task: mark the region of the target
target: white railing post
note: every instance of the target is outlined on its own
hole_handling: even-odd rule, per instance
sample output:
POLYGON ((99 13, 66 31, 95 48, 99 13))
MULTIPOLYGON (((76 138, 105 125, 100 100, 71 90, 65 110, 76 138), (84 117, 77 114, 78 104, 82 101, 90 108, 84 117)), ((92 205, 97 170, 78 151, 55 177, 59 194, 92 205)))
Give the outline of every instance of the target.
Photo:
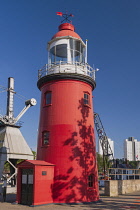
POLYGON ((61 70, 61 60, 59 63, 59 74, 61 70))
POLYGON ((75 63, 75 73, 77 73, 77 60, 75 63))
POLYGON ((95 81, 95 70, 93 70, 93 78, 95 81))
POLYGON ((48 68, 47 70, 48 65, 46 63, 45 70, 45 75, 49 74, 48 73, 48 68))

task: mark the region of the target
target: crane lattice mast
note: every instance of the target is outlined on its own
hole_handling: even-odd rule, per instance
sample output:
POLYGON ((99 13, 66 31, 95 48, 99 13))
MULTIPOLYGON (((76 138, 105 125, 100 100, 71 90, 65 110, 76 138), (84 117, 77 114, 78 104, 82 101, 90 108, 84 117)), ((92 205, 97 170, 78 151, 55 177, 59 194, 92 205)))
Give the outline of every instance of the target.
POLYGON ((114 159, 112 150, 108 140, 108 138, 105 131, 99 115, 100 114, 94 113, 94 121, 98 136, 99 140, 100 143, 103 151, 103 155, 104 169, 104 174, 106 169, 105 162, 105 157, 113 156, 112 157, 112 159, 114 159))

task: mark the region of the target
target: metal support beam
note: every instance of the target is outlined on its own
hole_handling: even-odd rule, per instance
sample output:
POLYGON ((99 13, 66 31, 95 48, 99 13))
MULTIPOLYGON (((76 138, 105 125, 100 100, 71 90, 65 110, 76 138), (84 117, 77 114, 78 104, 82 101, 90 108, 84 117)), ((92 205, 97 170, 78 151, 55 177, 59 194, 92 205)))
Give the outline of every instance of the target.
POLYGON ((15 169, 15 173, 12 174, 7 180, 8 184, 14 176, 17 175, 17 168, 13 165, 9 159, 6 161, 9 162, 10 165, 15 169))

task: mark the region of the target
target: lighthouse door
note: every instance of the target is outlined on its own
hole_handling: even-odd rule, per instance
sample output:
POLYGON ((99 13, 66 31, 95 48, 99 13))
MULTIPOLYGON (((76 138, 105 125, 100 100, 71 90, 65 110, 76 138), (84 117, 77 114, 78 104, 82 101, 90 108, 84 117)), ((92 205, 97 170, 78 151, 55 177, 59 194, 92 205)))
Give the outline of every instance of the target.
POLYGON ((33 199, 33 169, 29 168, 31 169, 22 169, 22 176, 21 191, 21 204, 26 205, 32 205, 33 199))

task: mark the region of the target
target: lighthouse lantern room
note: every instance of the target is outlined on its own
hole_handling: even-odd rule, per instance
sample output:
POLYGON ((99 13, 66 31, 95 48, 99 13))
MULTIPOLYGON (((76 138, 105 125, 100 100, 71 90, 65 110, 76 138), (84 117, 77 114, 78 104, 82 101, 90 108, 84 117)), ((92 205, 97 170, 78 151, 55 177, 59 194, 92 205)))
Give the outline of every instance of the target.
POLYGON ((48 162, 54 165, 54 179, 51 191, 52 198, 54 203, 76 203, 97 201, 99 199, 98 184, 98 177, 96 157, 96 151, 94 127, 93 100, 92 93, 96 85, 95 80, 95 72, 96 70, 90 67, 87 62, 87 46, 76 32, 74 27, 70 22, 66 22, 59 25, 59 30, 48 43, 48 62, 38 73, 38 80, 37 85, 41 92, 40 116, 38 136, 38 140, 37 159, 48 162))
POLYGON ((77 73, 87 75, 94 79, 95 80, 95 70, 88 65, 87 60, 87 46, 76 32, 74 32, 75 29, 73 25, 69 23, 64 23, 59 26, 59 31, 53 36, 51 41, 49 42, 48 43, 48 64, 47 64, 40 70, 39 71, 39 78, 47 74, 62 73, 77 73))

